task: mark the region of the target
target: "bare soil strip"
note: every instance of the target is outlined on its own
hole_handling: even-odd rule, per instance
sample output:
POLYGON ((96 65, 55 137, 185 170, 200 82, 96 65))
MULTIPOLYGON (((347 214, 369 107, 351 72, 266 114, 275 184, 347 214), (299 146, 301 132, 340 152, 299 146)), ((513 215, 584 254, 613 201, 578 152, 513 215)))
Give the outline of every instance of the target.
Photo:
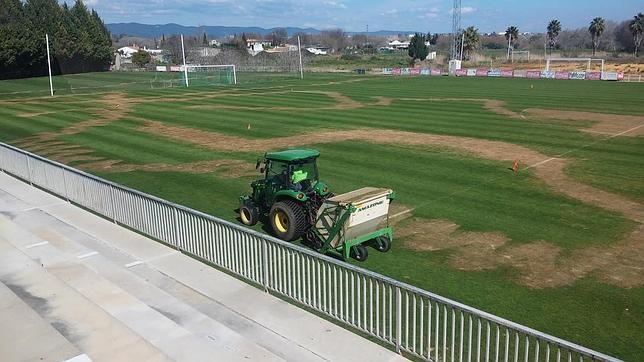
POLYGON ((451 250, 450 264, 458 269, 472 271, 494 269, 503 266, 510 266, 519 271, 518 283, 537 289, 559 287, 573 284, 576 280, 592 273, 602 281, 624 288, 638 287, 644 285, 644 225, 640 225, 623 240, 616 245, 607 248, 589 247, 575 250, 565 254, 560 247, 545 241, 537 241, 525 244, 511 244, 507 236, 497 232, 460 232, 458 224, 445 220, 432 220, 413 218, 396 230, 397 237, 405 240, 405 245, 413 250, 424 251, 451 250))
POLYGON ((331 143, 352 140, 381 144, 421 145, 431 145, 466 151, 480 157, 494 160, 511 162, 518 159, 523 164, 535 165, 536 175, 556 191, 582 201, 620 213, 638 222, 644 222, 644 207, 640 204, 623 197, 581 183, 567 176, 563 171, 566 163, 565 159, 538 164, 549 157, 522 146, 509 143, 462 137, 419 133, 391 130, 366 129, 330 131, 268 139, 246 139, 214 132, 210 132, 184 127, 171 126, 155 121, 147 121, 139 130, 182 142, 196 145, 217 151, 262 152, 273 149, 303 146, 313 144, 331 143))
POLYGON ((109 172, 130 172, 134 171, 157 172, 178 172, 194 174, 202 174, 215 172, 227 178, 236 178, 257 175, 257 171, 255 170, 253 165, 241 160, 229 159, 220 159, 216 160, 198 161, 180 164, 167 164, 163 163, 141 164, 129 164, 116 160, 103 160, 81 164, 79 168, 86 170, 109 172))

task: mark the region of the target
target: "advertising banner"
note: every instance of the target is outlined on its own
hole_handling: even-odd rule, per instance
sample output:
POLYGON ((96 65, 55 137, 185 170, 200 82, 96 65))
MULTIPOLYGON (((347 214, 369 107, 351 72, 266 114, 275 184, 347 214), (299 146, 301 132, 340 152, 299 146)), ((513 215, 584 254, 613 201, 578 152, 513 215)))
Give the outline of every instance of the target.
POLYGON ((168 70, 167 67, 168 66, 156 66, 156 71, 159 72, 166 72, 168 70))
POLYGON ((402 71, 401 72, 401 68, 392 68, 392 73, 390 74, 395 75, 400 75, 402 71))
POLYGON ((528 70, 530 71, 526 71, 526 77, 529 78, 534 78, 532 79, 540 78, 541 76, 541 71, 535 70, 528 70))
POLYGON ((489 70, 487 74, 488 77, 500 77, 501 75, 501 70, 497 69, 492 69, 494 70, 489 70))
POLYGON ((392 69, 390 68, 383 68, 383 74, 386 75, 391 75, 392 73, 392 69))
POLYGON ((476 69, 476 74, 474 74, 478 77, 487 77, 488 73, 488 71, 487 69, 479 68, 480 69, 476 69))
POLYGON ((468 71, 466 70, 468 69, 458 69, 455 71, 455 75, 458 76, 467 76, 468 71))
POLYGON ((617 81, 618 79, 618 73, 616 72, 602 72, 601 76, 601 80, 613 81, 617 81))
POLYGON ((513 77, 518 78, 525 78, 526 76, 526 71, 524 70, 514 70, 513 75, 513 77))
POLYGON ((401 74, 402 75, 410 75, 410 68, 403 68, 402 67, 400 75, 401 74))
POLYGON ((622 72, 618 72, 618 81, 620 81, 624 80, 624 73, 622 72))
POLYGON ((421 69, 419 68, 410 68, 409 71, 410 75, 420 75, 421 69))
POLYGON ((556 72, 555 73, 555 79, 566 80, 570 79, 570 72, 566 71, 558 71, 556 72))
POLYGON ((589 80, 600 80, 601 78, 601 72, 586 72, 586 79, 589 80))
POLYGON ((434 76, 441 76, 442 74, 441 69, 431 69, 431 75, 434 76))
POLYGON ((420 72, 421 75, 425 75, 427 76, 431 75, 431 69, 429 68, 422 68, 420 72))
POLYGON ((575 72, 570 72, 570 78, 568 79, 583 80, 586 78, 586 72, 582 71, 573 71, 575 72))
POLYGON ((475 69, 469 68, 471 69, 467 69, 467 76, 476 76, 476 74, 477 70, 475 69))
POLYGON ((501 77, 513 77, 513 70, 501 70, 501 77))
POLYGON ((171 66, 170 69, 171 72, 178 72, 182 71, 182 66, 171 66))
POLYGON ((541 78, 546 79, 555 79, 556 74, 555 73, 554 71, 542 71, 541 74, 541 78))

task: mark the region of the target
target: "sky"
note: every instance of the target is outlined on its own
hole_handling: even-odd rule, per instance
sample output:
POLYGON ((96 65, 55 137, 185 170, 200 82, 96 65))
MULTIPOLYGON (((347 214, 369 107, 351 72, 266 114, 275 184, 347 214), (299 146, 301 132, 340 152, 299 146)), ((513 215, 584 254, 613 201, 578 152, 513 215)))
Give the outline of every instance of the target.
MULTIPOLYGON (((278 27, 282 26, 309 27, 320 29, 341 28, 347 31, 365 31, 368 25, 370 31, 381 30, 419 31, 437 33, 449 32, 451 28, 451 12, 452 0, 221 0, 84 0, 87 5, 97 10, 106 23, 135 22, 150 24, 174 23, 195 26, 204 25, 278 27)), ((542 32, 550 18, 560 20, 564 29, 586 26, 593 17, 601 16, 608 20, 622 21, 630 18, 638 12, 644 12, 644 0, 462 0, 462 27, 473 25, 483 32, 502 31, 511 25, 517 26, 521 32, 542 32)))

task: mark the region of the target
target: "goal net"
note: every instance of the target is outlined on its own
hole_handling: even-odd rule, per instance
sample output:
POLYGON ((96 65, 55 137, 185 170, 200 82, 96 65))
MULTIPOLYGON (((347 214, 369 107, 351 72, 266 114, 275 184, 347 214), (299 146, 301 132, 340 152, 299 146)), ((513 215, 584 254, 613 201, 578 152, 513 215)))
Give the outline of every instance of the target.
POLYGON ((546 62, 546 71, 560 71, 558 70, 567 71, 598 71, 603 72, 605 60, 597 58, 548 58, 546 62))
POLYGON ((151 88, 193 87, 204 86, 211 86, 237 84, 236 68, 235 65, 193 65, 189 64, 184 69, 184 66, 157 66, 155 76, 151 83, 151 88))

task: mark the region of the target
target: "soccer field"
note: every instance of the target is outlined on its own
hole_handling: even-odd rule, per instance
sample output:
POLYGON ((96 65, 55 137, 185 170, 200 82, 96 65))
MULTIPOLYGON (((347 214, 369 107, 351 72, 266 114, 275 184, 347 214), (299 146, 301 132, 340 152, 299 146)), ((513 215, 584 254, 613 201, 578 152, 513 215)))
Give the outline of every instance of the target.
POLYGON ((303 146, 320 150, 320 175, 337 194, 364 186, 388 187, 396 190, 393 251, 383 254, 373 251, 361 266, 554 335, 626 360, 638 360, 644 352, 644 84, 590 81, 425 77, 360 76, 344 74, 307 74, 305 80, 269 74, 238 74, 238 86, 150 89, 145 74, 104 73, 68 76, 55 79, 55 84, 71 85, 49 98, 47 78, 0 81, 0 140, 157 196, 236 222, 237 196, 248 191, 251 180, 261 176, 254 170, 255 160, 266 151, 303 146), (516 175, 511 169, 515 160, 520 164, 516 175))

